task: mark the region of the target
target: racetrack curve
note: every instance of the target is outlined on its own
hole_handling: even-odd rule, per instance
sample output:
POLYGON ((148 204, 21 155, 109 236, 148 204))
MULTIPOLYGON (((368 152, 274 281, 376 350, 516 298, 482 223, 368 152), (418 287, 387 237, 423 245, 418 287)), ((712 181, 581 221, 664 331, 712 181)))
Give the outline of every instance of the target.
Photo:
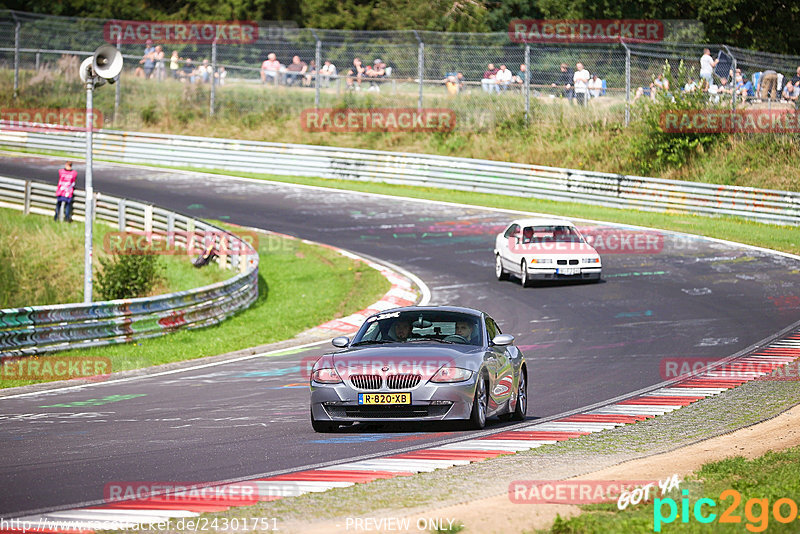
MULTIPOLYGON (((562 413, 662 382, 661 365, 664 359, 686 357, 723 358, 749 346, 800 320, 800 260, 733 245, 665 234, 662 251, 640 254, 604 254, 604 281, 598 284, 554 285, 523 289, 516 281, 498 282, 494 279, 492 250, 495 235, 514 215, 491 210, 208 175, 94 163, 95 190, 151 202, 173 210, 311 239, 393 263, 419 275, 432 290, 432 303, 478 307, 494 317, 505 333, 514 333, 530 364, 528 419, 562 413)), ((205 368, 83 388, 0 399, 1 441, 6 460, 0 468, 0 517, 10 517, 102 500, 105 484, 122 481, 211 481, 261 475, 439 442, 471 433, 434 427, 360 428, 333 435, 314 434, 308 420, 308 388, 298 362, 323 354, 331 345, 322 345, 284 355, 252 358, 205 368), (114 401, 97 405, 73 404, 113 396, 114 401)), ((62 160, 27 157, 0 157, 0 175, 54 182, 62 160)), ((78 163, 79 188, 83 188, 83 166, 78 163)), ((507 427, 495 421, 489 428, 507 427)))

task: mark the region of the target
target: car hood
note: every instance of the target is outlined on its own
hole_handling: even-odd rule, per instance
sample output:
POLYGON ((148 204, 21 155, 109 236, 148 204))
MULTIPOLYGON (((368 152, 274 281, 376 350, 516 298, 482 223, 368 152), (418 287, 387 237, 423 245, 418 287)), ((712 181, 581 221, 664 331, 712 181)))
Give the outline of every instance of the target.
POLYGON ((424 379, 432 377, 442 366, 449 365, 474 370, 478 368, 483 359, 483 347, 471 345, 413 342, 411 343, 398 343, 351 348, 329 355, 330 361, 343 378, 357 374, 377 374, 381 375, 400 374, 418 374, 424 379))

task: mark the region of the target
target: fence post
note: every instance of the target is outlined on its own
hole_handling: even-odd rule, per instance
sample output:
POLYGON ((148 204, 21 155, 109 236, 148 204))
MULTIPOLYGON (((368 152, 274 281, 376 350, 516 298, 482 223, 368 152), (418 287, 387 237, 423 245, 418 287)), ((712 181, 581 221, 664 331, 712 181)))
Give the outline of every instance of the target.
MULTIPOLYGON (((114 109, 113 118, 112 122, 116 125, 118 120, 118 114, 120 105, 121 97, 121 72, 117 77, 115 87, 115 94, 114 109)), ((116 44, 117 50, 120 50, 121 44, 121 35, 118 35, 116 44)))
POLYGON ((30 180, 26 180, 24 189, 23 212, 24 215, 28 215, 30 213, 31 199, 31 187, 32 185, 30 180))
POLYGON ((314 29, 310 29, 316 41, 315 62, 316 66, 315 85, 315 110, 319 110, 320 100, 320 92, 321 82, 320 78, 321 60, 321 51, 322 43, 314 29))
POLYGON ((118 202, 118 228, 119 232, 125 232, 127 224, 126 217, 126 202, 124 198, 120 198, 118 202))
MULTIPOLYGON (((15 27, 15 37, 14 60, 14 77, 13 98, 17 99, 18 95, 19 81, 20 43, 20 30, 21 26, 19 21, 17 21, 15 27)), ((16 16, 12 11, 12 14, 16 20, 16 16)))
POLYGON ((525 54, 524 58, 525 62, 525 78, 523 81, 524 85, 525 103, 525 120, 526 124, 529 124, 530 118, 530 45, 526 42, 525 49, 525 54))
POLYGON ((625 127, 629 126, 630 120, 630 109, 631 65, 631 55, 629 47, 625 44, 623 39, 621 37, 620 42, 625 49, 626 56, 625 67, 625 98, 626 102, 625 107, 625 127))
POLYGON ((212 42, 211 55, 211 69, 212 71, 210 77, 211 88, 210 93, 210 103, 209 114, 212 118, 214 116, 215 106, 216 79, 215 76, 217 73, 216 61, 217 51, 217 39, 216 36, 212 42))
POLYGON ((732 53, 727 45, 722 45, 726 52, 732 59, 732 73, 729 80, 731 84, 730 86, 732 90, 731 106, 731 110, 734 111, 736 106, 737 93, 736 88, 736 76, 737 62, 735 57, 732 53))
POLYGON ((35 55, 35 70, 38 71, 40 67, 40 60, 41 52, 39 51, 37 51, 35 55))
POLYGON ((418 42, 418 66, 419 88, 418 106, 418 110, 421 111, 423 104, 423 91, 424 69, 424 42, 420 38, 416 30, 412 30, 418 42))

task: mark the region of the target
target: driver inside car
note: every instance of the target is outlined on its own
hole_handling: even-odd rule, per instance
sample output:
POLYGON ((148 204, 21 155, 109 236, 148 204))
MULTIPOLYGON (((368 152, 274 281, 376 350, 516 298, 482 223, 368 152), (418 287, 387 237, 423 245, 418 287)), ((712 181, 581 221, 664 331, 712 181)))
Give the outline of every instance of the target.
POLYGON ((396 321, 390 330, 389 334, 392 339, 396 341, 403 342, 407 341, 410 336, 412 331, 410 322, 401 319, 401 320, 396 321))
POLYGON ((457 321, 455 327, 455 334, 464 338, 467 342, 471 344, 475 344, 475 340, 473 338, 473 326, 465 321, 457 321))

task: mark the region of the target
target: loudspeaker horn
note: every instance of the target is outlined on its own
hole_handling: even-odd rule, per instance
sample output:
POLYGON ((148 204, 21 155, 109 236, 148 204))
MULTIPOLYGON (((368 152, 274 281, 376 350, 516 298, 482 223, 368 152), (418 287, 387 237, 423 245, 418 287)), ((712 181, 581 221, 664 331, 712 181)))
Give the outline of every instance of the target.
POLYGON ((115 78, 120 74, 123 64, 123 58, 121 53, 113 46, 105 43, 96 49, 92 58, 92 67, 96 75, 107 80, 112 84, 115 78))

